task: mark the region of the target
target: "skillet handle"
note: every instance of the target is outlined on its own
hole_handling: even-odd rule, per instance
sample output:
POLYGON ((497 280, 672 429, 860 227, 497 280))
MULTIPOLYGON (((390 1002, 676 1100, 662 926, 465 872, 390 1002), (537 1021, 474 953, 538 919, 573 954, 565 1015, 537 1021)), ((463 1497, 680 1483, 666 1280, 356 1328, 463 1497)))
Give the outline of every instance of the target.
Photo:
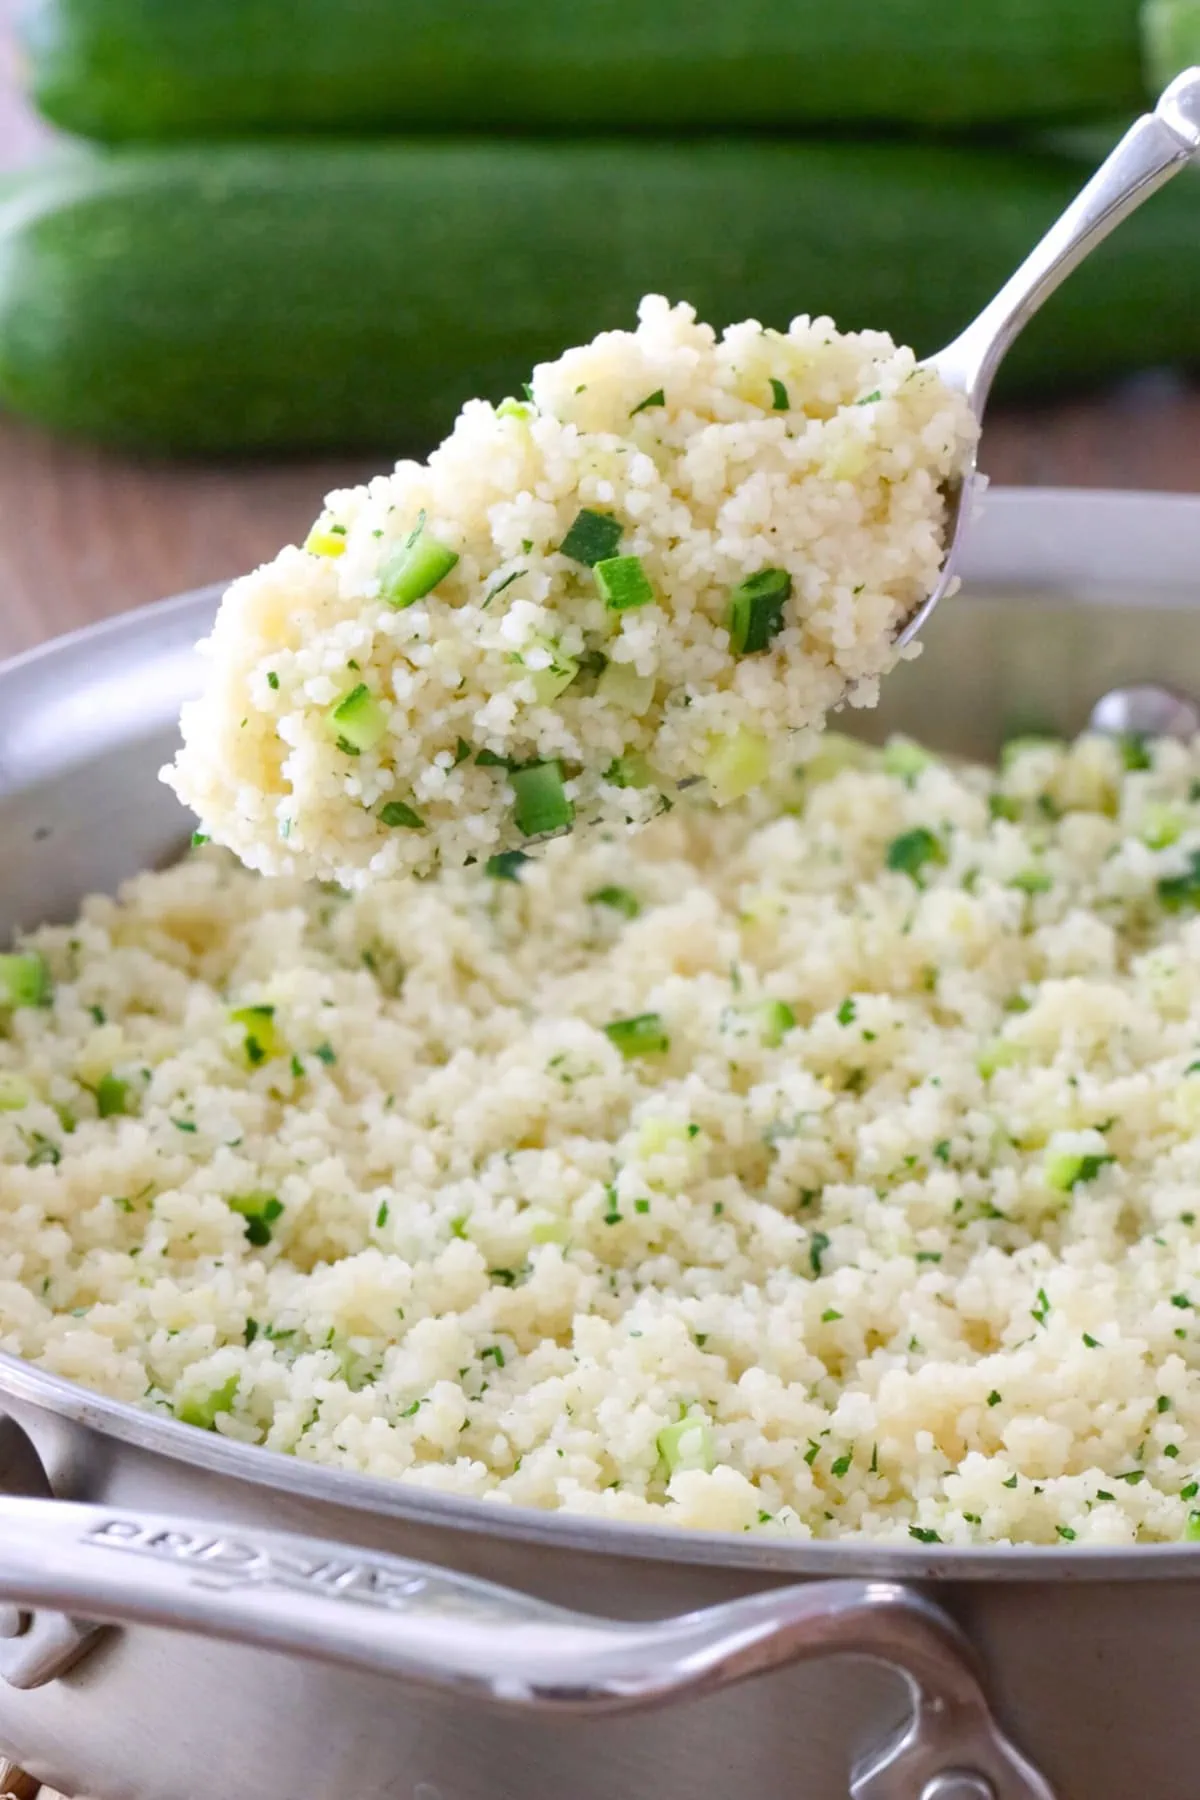
POLYGON ((0 1500, 0 1595, 23 1607, 54 1607, 87 1619, 176 1629, 430 1684, 473 1698, 539 1711, 597 1713, 653 1706, 676 1696, 693 1697, 788 1662, 838 1655, 864 1656, 892 1666, 907 1679, 912 1715, 901 1733, 860 1760, 851 1777, 851 1800, 1054 1800, 1050 1788, 1001 1731, 990 1712, 968 1644, 946 1614, 912 1589, 890 1582, 834 1580, 782 1587, 695 1613, 646 1624, 616 1622, 568 1611, 454 1571, 320 1540, 55 1500, 4 1498, 0 1500))

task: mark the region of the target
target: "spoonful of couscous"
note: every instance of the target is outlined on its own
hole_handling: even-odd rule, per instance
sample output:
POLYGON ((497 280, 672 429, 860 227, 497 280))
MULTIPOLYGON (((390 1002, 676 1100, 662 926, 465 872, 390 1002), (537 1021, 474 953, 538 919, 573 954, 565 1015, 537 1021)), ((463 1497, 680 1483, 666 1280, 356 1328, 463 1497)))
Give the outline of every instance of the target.
POLYGON ((747 321, 718 336, 686 306, 644 299, 635 332, 612 331, 537 368, 523 398, 466 404, 450 436, 424 463, 406 462, 361 488, 333 493, 307 539, 228 589, 208 645, 204 692, 183 710, 183 746, 165 777, 214 839, 262 872, 326 878, 346 886, 519 853, 543 838, 586 825, 643 825, 698 782, 722 805, 788 768, 832 707, 873 705, 881 679, 951 584, 972 487, 979 416, 1000 357, 1037 306, 1105 233, 1200 148, 1200 71, 1173 83, 1155 113, 1137 124, 1014 278, 954 346, 923 364, 881 332, 839 333, 829 319, 800 317, 783 333, 747 321))

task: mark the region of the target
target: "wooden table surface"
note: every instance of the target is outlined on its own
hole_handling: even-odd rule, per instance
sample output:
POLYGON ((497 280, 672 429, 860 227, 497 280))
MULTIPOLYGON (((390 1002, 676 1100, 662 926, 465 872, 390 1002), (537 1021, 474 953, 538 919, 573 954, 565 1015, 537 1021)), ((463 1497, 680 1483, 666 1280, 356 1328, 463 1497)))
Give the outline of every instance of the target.
MULTIPOLYGON (((0 658, 105 615, 245 570, 304 533, 328 488, 359 479, 375 465, 362 459, 278 464, 200 466, 143 462, 51 438, 23 424, 0 418, 0 658)), ((994 481, 1010 483, 1200 491, 1200 385, 1188 386, 1166 375, 1149 375, 1109 394, 1049 407, 998 411, 988 419, 982 461, 994 481)), ((20 0, 0 0, 0 167, 26 163, 38 155, 43 135, 21 100, 9 25, 20 0)))

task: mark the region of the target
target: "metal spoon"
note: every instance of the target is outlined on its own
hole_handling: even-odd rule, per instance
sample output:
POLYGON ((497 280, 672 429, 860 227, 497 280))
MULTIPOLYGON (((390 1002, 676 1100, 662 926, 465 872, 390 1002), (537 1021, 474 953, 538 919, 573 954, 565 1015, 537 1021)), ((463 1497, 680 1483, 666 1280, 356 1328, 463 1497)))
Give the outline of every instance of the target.
MULTIPOLYGON (((1136 122, 1024 262, 970 325, 948 346, 926 359, 924 366, 935 370, 946 384, 965 395, 977 420, 981 420, 996 371, 1015 338, 1060 284, 1113 229, 1200 152, 1200 66, 1181 73, 1164 92, 1154 111, 1136 122)), ((956 577, 978 480, 975 456, 948 496, 947 553, 937 586, 897 635, 897 646, 905 646, 916 636, 956 577)))

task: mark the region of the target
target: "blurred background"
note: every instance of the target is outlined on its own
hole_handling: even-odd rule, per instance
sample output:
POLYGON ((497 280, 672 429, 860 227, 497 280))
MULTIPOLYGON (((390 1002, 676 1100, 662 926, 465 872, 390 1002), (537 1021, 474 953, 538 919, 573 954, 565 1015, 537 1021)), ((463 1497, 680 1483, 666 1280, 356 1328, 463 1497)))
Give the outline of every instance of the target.
MULTIPOLYGON (((1200 0, 990 0, 981 8, 912 0, 581 0, 551 9, 539 0, 0 0, 0 656, 117 610, 242 571, 304 533, 325 492, 436 443, 466 397, 516 392, 535 361, 611 326, 628 326, 643 291, 692 300, 711 323, 829 311, 844 328, 878 326, 928 352, 953 335, 1016 264, 1124 127, 1178 68, 1200 60, 1200 0)), ((1190 489, 1200 488, 1200 169, 1154 198, 1049 305, 1008 367, 985 433, 984 467, 999 482, 1190 489)))

